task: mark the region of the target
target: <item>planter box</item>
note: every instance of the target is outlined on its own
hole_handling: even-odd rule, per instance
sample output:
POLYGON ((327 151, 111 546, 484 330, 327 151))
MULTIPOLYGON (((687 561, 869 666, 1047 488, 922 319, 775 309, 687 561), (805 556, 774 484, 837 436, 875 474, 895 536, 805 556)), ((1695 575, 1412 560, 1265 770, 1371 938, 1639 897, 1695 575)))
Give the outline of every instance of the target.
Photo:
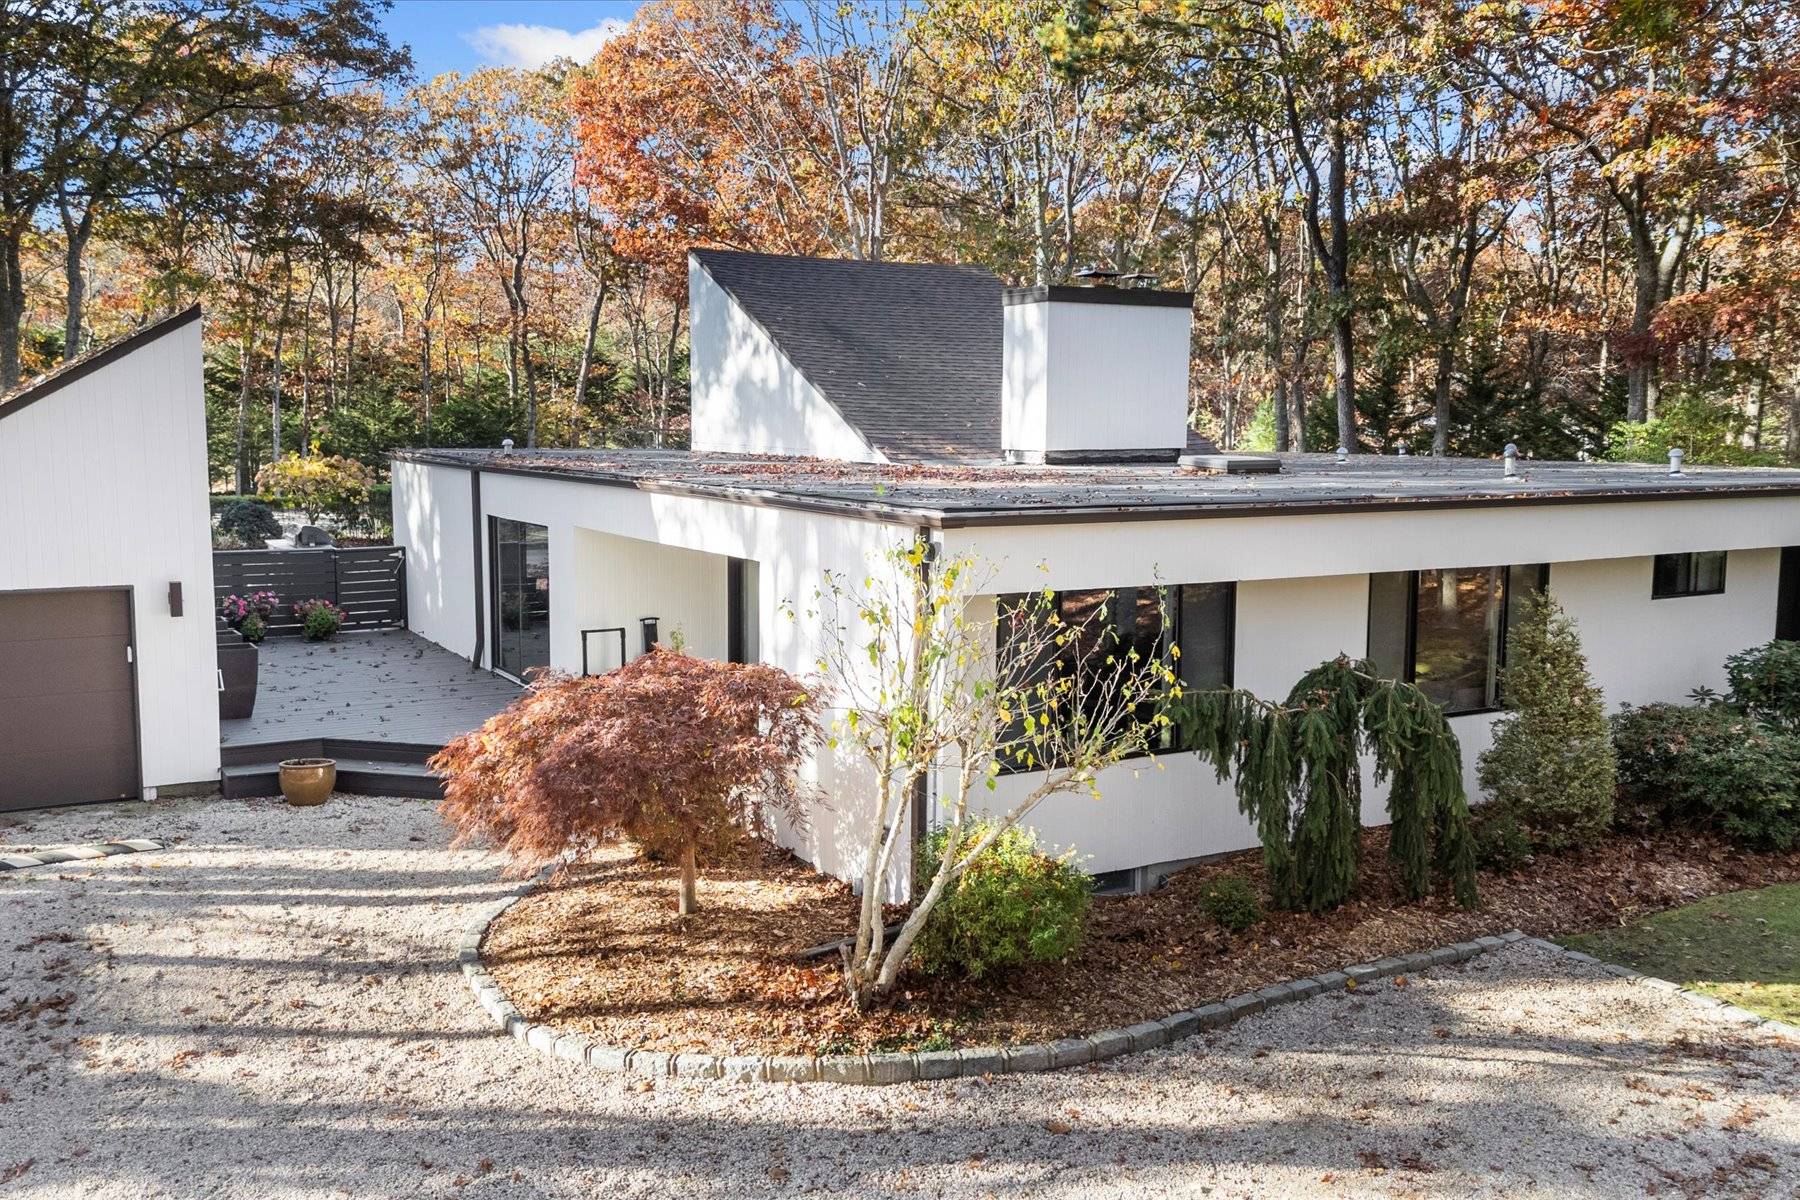
POLYGON ((220 688, 220 718, 224 720, 249 718, 253 713, 256 697, 259 667, 259 652, 257 646, 247 641, 235 630, 224 628, 219 631, 217 652, 220 688))

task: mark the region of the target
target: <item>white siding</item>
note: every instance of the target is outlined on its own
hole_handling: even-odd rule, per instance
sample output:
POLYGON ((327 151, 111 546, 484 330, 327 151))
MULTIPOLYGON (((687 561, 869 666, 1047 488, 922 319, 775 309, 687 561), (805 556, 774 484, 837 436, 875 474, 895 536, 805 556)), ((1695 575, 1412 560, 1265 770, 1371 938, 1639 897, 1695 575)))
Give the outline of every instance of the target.
POLYGON ((394 542, 406 549, 408 624, 413 632, 470 659, 474 656, 477 633, 475 610, 477 570, 473 540, 470 473, 462 469, 401 461, 391 464, 394 542))
MULTIPOLYGON (((666 645, 679 636, 687 653, 722 660, 728 655, 728 557, 602 533, 577 527, 574 531, 570 569, 559 578, 552 564, 552 604, 567 579, 571 594, 565 611, 574 630, 624 627, 627 659, 641 653, 641 618, 657 617, 660 640, 666 645)), ((616 643, 596 636, 590 646, 594 667, 615 665, 616 643), (602 645, 607 645, 607 658, 599 658, 602 645)), ((578 641, 572 653, 578 666, 581 652, 578 641)))
POLYGON ((691 447, 698 451, 765 453, 868 462, 885 461, 783 354, 766 332, 711 278, 697 260, 689 258, 690 327, 691 447))
POLYGON ((1191 312, 1184 307, 1048 300, 1006 305, 1003 317, 1003 448, 1032 458, 1055 452, 1179 449, 1187 443, 1188 375, 1191 312))
POLYGON ((193 320, 0 420, 0 590, 127 587, 133 592, 143 785, 150 788, 217 781, 220 757, 200 322, 193 320), (182 584, 184 616, 170 616, 169 583, 182 584))
MULTIPOLYGON (((625 624, 629 654, 638 653, 637 618, 652 615, 663 619, 662 631, 681 625, 694 652, 724 656, 727 557, 740 557, 757 563, 758 621, 753 637, 761 659, 803 678, 814 678, 821 647, 818 622, 807 617, 826 568, 860 580, 889 545, 912 540, 912 530, 865 521, 547 478, 485 472, 481 488, 484 517, 497 516, 544 525, 549 532, 551 666, 572 672, 581 670, 580 629, 625 624)), ((438 590, 424 562, 444 563, 457 577, 444 588, 444 614, 412 600, 413 617, 444 615, 445 634, 419 629, 422 634, 467 656, 474 614, 457 598, 471 588, 467 470, 395 463, 396 537, 406 525, 409 550, 409 592, 438 590)), ((869 777, 860 764, 823 749, 804 775, 818 801, 805 824, 780 826, 777 839, 829 873, 852 878, 861 868, 853 799, 868 794, 869 777)))
MULTIPOLYGON (((1338 652, 1366 653, 1368 575, 1362 572, 1297 578, 1304 563, 1360 562, 1388 570, 1550 561, 1550 589, 1579 625, 1591 669, 1611 706, 1682 700, 1694 686, 1724 687, 1723 658, 1774 636, 1780 552, 1775 546, 1800 543, 1800 501, 1766 499, 1575 506, 1554 509, 1268 518, 956 531, 946 534, 947 550, 974 549, 1000 562, 995 591, 1023 586, 1068 588, 1239 579, 1235 682, 1269 699, 1282 698, 1301 673, 1338 652), (1650 553, 1729 548, 1726 591, 1722 595, 1652 600, 1650 553), (1563 561, 1557 552, 1587 556, 1563 561)), ((1061 796, 1041 806, 1030 822, 1047 842, 1076 849, 1090 870, 1107 871, 1249 848, 1257 842, 1230 789, 1191 754, 1179 753, 1117 767, 1101 780, 1104 800, 1061 796)), ((1464 752, 1466 786, 1477 800, 1476 760, 1492 739, 1493 714, 1451 718, 1464 752)), ((996 809, 1025 794, 1032 776, 1005 777, 987 804, 996 809)), ((1365 821, 1385 821, 1385 796, 1365 777, 1365 821)))

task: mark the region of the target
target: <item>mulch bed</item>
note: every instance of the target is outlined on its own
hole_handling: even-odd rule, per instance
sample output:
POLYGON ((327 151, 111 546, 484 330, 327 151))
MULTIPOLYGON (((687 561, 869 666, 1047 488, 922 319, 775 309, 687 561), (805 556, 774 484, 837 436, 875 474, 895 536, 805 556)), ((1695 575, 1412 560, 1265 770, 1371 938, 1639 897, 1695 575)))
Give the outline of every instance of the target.
POLYGON ((835 958, 801 962, 797 952, 853 931, 858 903, 847 887, 782 851, 755 843, 701 874, 700 913, 684 922, 674 914, 675 871, 619 849, 565 871, 496 920, 482 948, 487 967, 528 1020, 625 1046, 725 1054, 847 1053, 1034 1042, 1132 1024, 1308 974, 1518 928, 1544 938, 1600 929, 1709 895, 1800 880, 1800 850, 1764 855, 1691 831, 1616 837, 1579 857, 1541 857, 1518 873, 1482 873, 1480 908, 1466 912, 1444 898, 1404 904, 1387 869, 1385 830, 1366 832, 1361 897, 1324 915, 1276 912, 1244 934, 1233 936, 1205 915, 1197 900, 1210 878, 1234 872, 1261 883, 1260 853, 1254 850, 1182 871, 1153 895, 1096 899, 1085 945, 1069 959, 978 982, 909 976, 891 1009, 859 1016, 843 1002, 835 958))

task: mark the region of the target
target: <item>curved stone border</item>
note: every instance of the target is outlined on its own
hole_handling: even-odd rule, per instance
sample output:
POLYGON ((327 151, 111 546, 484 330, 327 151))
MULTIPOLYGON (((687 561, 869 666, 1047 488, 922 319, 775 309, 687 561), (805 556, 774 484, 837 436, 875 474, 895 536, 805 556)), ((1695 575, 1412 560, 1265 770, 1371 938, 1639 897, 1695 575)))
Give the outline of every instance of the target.
POLYGON ((1713 1010, 1714 1014, 1724 1020, 1748 1026, 1759 1026, 1779 1036, 1800 1040, 1800 1028, 1741 1008, 1708 994, 1684 987, 1675 982, 1639 972, 1632 968, 1603 961, 1595 957, 1543 938, 1525 938, 1528 944, 1579 963, 1597 967, 1606 973, 1635 984, 1659 991, 1675 994, 1697 1006, 1713 1010))
POLYGON ((164 848, 163 843, 147 839, 132 839, 112 842, 38 851, 28 855, 0 855, 0 872, 77 861, 83 861, 133 853, 160 850, 164 848))
POLYGON ((1253 1013, 1375 980, 1453 964, 1527 939, 1520 930, 1363 964, 1265 988, 1161 1019, 1045 1043, 926 1052, 812 1056, 724 1056, 619 1047, 528 1022, 482 965, 479 948, 489 925, 546 876, 542 872, 512 894, 482 908, 459 944, 459 962, 476 998, 506 1033, 543 1053, 612 1073, 749 1082, 820 1082, 879 1085, 993 1074, 1038 1072, 1097 1062, 1175 1042, 1200 1032, 1220 1028, 1253 1013))

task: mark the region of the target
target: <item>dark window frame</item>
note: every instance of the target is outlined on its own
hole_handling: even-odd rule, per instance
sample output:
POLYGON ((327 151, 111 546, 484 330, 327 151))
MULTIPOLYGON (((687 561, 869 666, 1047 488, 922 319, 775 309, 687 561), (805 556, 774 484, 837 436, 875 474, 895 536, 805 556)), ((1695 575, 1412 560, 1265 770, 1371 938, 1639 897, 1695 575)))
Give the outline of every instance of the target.
MULTIPOLYGON (((1229 598, 1223 635, 1224 655, 1224 682, 1213 686, 1230 688, 1235 686, 1238 583, 1232 579, 1191 584, 1166 584, 1122 585, 1105 588, 1055 590, 1051 594, 1051 602, 1058 617, 1064 619, 1064 597, 1089 592, 1104 592, 1109 594, 1108 605, 1112 605, 1121 591, 1149 589, 1166 593, 1160 607, 1164 619, 1158 637, 1160 653, 1166 655, 1170 647, 1181 645, 1181 589, 1185 587, 1225 587, 1229 598)), ((1161 753, 1174 752, 1190 748, 1177 744, 1171 732, 1167 745, 1152 747, 1124 757, 1125 762, 1161 753)), ((1014 767, 1001 763, 1001 774, 1015 774, 1045 769, 1041 767, 1014 767)), ((1003 608, 1013 594, 996 595, 996 604, 1003 608)), ((1181 675, 1181 661, 1176 658, 1174 667, 1178 680, 1181 675)))
MULTIPOLYGON (((503 603, 501 593, 501 547, 500 526, 502 522, 518 526, 530 526, 546 531, 546 559, 548 555, 548 537, 549 527, 538 523, 491 514, 487 516, 489 631, 492 641, 490 671, 522 684, 526 682, 524 675, 531 667, 523 667, 520 673, 515 674, 502 665, 503 603)), ((545 615, 547 638, 549 617, 547 610, 545 615)), ((547 653, 545 665, 549 666, 549 657, 547 653)))
POLYGON ((1729 555, 1726 550, 1712 551, 1694 551, 1654 555, 1652 561, 1652 578, 1651 599, 1656 600, 1721 595, 1726 593, 1729 555), (1704 557, 1717 556, 1719 564, 1717 587, 1697 588, 1691 583, 1698 575, 1699 560, 1704 557), (1689 582, 1684 586, 1666 587, 1661 584, 1661 563, 1672 560, 1685 560, 1685 572, 1689 582))
MULTIPOLYGON (((1492 706, 1452 709, 1445 705, 1445 716, 1450 717, 1492 715, 1505 711, 1506 706, 1498 678, 1506 665, 1514 607, 1513 585, 1514 572, 1533 568, 1537 570, 1536 590, 1547 593, 1550 579, 1550 564, 1498 564, 1488 567, 1457 569, 1499 569, 1501 583, 1498 597, 1499 619, 1492 691, 1496 701, 1492 706)), ((1381 574, 1402 574, 1408 577, 1404 656, 1403 669, 1398 678, 1409 684, 1417 685, 1418 620, 1421 570, 1371 573, 1369 577, 1369 608, 1365 624, 1365 655, 1369 655, 1374 641, 1377 616, 1374 601, 1375 580, 1381 574)))

